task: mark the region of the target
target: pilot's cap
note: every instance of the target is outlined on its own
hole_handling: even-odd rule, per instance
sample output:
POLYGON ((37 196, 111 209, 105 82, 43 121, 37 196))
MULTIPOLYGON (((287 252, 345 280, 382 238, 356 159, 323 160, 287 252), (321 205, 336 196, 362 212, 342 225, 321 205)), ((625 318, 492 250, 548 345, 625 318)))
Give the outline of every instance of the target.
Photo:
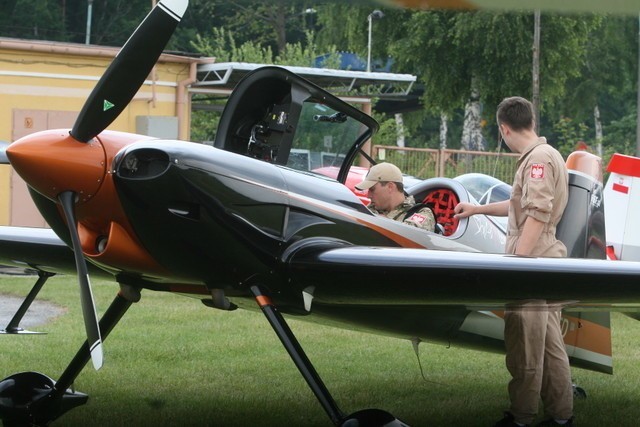
POLYGON ((354 186, 359 190, 367 190, 373 186, 378 182, 394 182, 403 183, 402 171, 396 166, 390 163, 380 163, 371 167, 369 171, 361 183, 354 186))

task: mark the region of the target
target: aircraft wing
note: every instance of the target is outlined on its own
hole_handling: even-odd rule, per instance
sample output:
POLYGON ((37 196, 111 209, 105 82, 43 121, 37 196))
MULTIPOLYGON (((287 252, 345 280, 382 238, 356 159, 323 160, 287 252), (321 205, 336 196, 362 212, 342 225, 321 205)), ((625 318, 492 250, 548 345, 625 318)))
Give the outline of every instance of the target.
POLYGON ((291 282, 313 296, 313 303, 360 305, 463 305, 472 310, 499 309, 511 302, 530 299, 543 299, 560 303, 566 308, 584 311, 589 309, 631 311, 640 308, 640 263, 628 262, 613 262, 604 260, 533 258, 508 255, 399 248, 361 247, 342 247, 338 248, 300 251, 288 260, 288 271, 291 282))
POLYGON ((14 266, 25 268, 31 268, 53 273, 62 273, 75 275, 75 264, 73 252, 51 229, 24 227, 0 226, 0 265, 14 266))
MULTIPOLYGON (((314 303, 361 305, 462 305, 472 310, 499 309, 514 301, 530 299, 543 299, 560 302, 570 310, 640 311, 640 263, 635 262, 564 258, 540 258, 495 254, 403 248, 349 246, 298 250, 286 258, 283 273, 294 289, 311 291, 314 303)), ((72 250, 50 229, 0 226, 0 264, 4 265, 33 268, 55 273, 76 274, 72 250)), ((109 275, 94 267, 91 274, 109 275)))

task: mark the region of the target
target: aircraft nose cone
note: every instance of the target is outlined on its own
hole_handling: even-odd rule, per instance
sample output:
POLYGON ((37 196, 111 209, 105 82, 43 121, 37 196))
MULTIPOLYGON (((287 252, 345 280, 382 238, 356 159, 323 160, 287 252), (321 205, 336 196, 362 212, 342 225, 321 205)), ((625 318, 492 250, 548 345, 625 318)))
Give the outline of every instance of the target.
POLYGON ((81 143, 70 136, 68 130, 55 130, 40 132, 24 137, 11 144, 6 151, 11 165, 30 187, 52 200, 56 200, 58 194, 64 191, 72 191, 79 195, 79 202, 85 202, 95 195, 104 180, 106 172, 106 156, 104 148, 97 138, 87 143, 81 143))

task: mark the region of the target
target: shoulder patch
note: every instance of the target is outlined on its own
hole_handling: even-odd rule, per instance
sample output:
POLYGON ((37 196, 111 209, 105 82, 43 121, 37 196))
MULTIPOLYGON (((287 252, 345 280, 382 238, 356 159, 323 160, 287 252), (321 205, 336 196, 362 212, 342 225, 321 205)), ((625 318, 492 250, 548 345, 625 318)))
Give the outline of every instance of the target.
POLYGON ((544 163, 533 163, 531 166, 530 174, 530 178, 535 179, 540 179, 544 178, 544 171, 545 167, 544 163))
POLYGON ((426 221, 427 217, 423 215, 418 213, 414 213, 409 219, 409 220, 418 224, 422 224, 426 221))

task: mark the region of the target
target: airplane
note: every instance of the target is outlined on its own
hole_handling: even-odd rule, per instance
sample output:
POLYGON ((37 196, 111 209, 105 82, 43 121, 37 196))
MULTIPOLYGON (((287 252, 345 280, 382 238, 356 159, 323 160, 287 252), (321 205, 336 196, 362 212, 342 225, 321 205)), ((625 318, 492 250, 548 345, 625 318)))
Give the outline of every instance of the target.
MULTIPOLYGON (((288 325, 284 314, 310 321, 372 331, 411 340, 457 341, 471 346, 496 348, 496 337, 482 337, 465 328, 477 316, 496 317, 508 304, 532 298, 557 302, 573 315, 585 311, 633 311, 640 308, 640 263, 576 258, 546 259, 505 255, 489 249, 485 240, 470 237, 471 220, 459 220, 451 232, 431 233, 372 214, 357 196, 344 185, 351 166, 367 156, 362 147, 377 130, 377 123, 369 116, 283 68, 266 66, 243 78, 230 97, 221 118, 214 146, 174 140, 160 140, 106 129, 129 102, 147 76, 186 9, 188 0, 162 0, 136 29, 90 94, 72 129, 42 131, 16 140, 5 151, 12 166, 27 183, 33 199, 52 230, 0 226, 0 264, 32 267, 40 276, 25 301, 27 307, 52 273, 77 273, 87 338, 57 381, 38 372, 19 372, 0 381, 0 417, 5 425, 47 425, 88 400, 88 396, 71 387, 89 360, 97 370, 103 365, 103 342, 144 290, 185 294, 213 308, 228 311, 238 309, 261 310, 334 426, 403 426, 407 424, 382 409, 367 409, 346 414, 340 409, 288 325), (304 169, 292 149, 301 145, 318 152, 330 145, 333 151, 325 159, 328 166, 340 164, 336 180, 304 169), (118 283, 120 289, 99 321, 90 286, 90 276, 108 277, 118 283)), ((603 222, 601 184, 593 174, 595 158, 581 153, 568 161, 573 174, 565 241, 583 256, 602 257, 604 237, 597 231, 603 222)), ((416 198, 447 206, 452 195, 465 202, 469 195, 460 182, 445 180, 420 182, 408 189, 416 198)), ((606 356, 593 351, 590 357, 573 357, 573 361, 595 369, 607 370, 606 356)), ((451 226, 445 208, 437 220, 451 226)), ((578 342, 584 327, 569 331, 578 342)))

